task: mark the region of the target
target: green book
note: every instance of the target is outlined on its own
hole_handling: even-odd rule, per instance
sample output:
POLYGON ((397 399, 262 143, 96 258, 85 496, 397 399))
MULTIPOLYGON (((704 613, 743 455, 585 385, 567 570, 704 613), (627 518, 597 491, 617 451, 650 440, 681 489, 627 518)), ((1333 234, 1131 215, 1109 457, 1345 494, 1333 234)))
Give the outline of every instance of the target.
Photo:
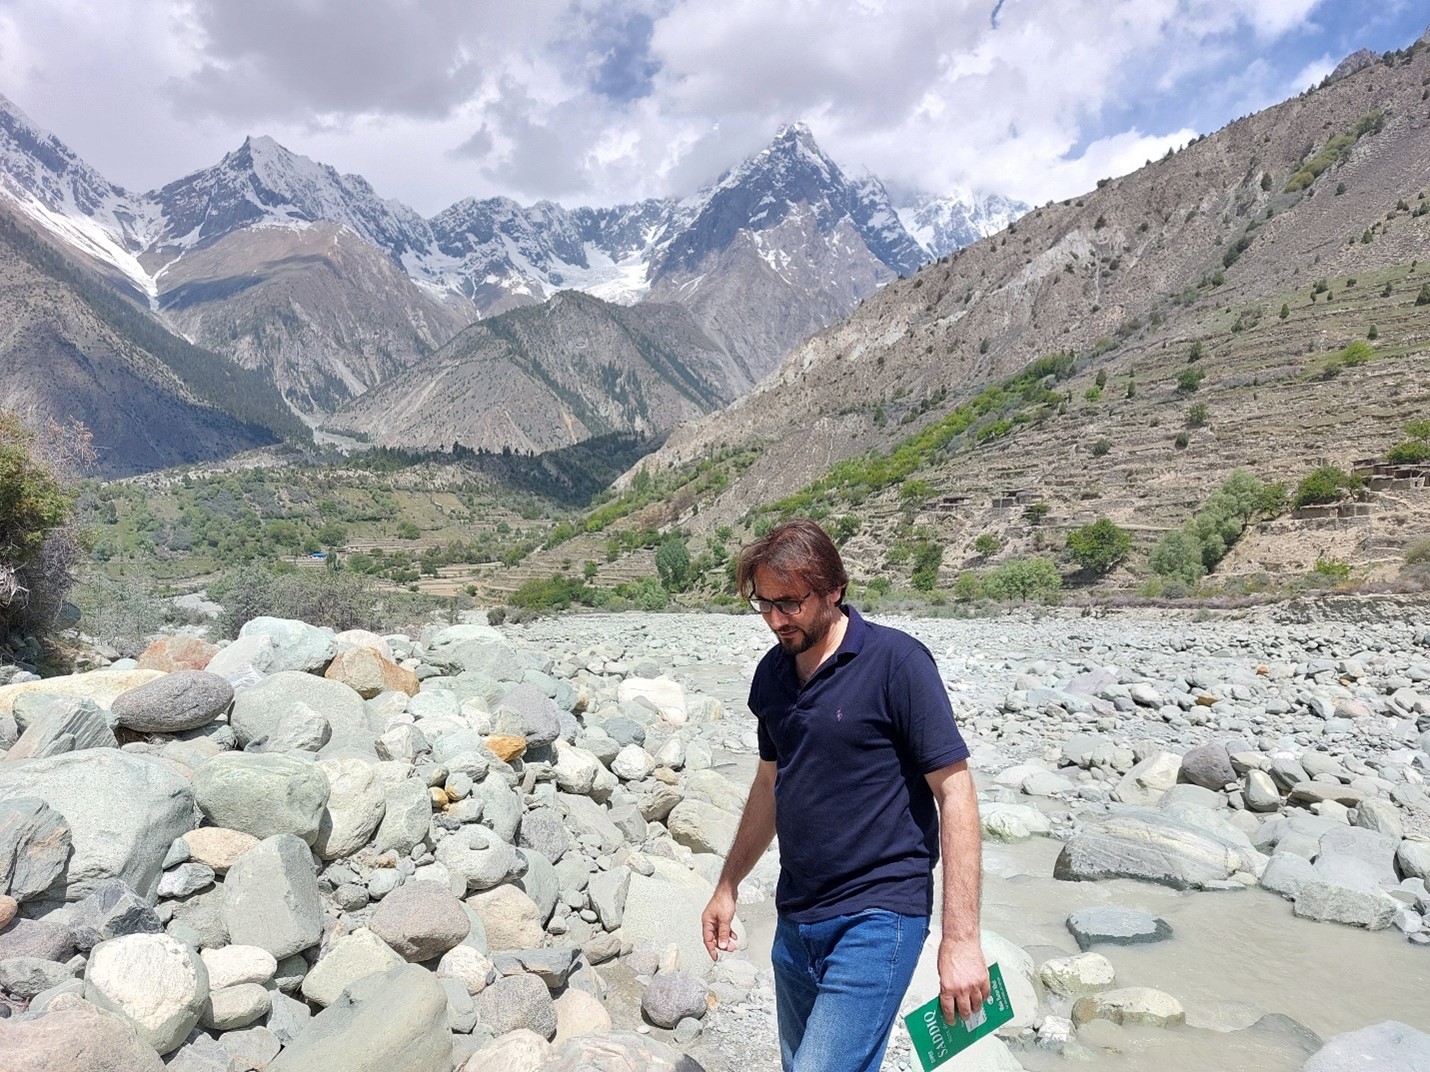
POLYGON ((928 1072, 1011 1020, 1013 1009, 999 966, 995 963, 988 967, 991 990, 989 997, 970 1022, 960 1020, 952 1024, 945 1020, 941 1012, 939 998, 935 998, 906 1015, 904 1020, 923 1069, 928 1072))

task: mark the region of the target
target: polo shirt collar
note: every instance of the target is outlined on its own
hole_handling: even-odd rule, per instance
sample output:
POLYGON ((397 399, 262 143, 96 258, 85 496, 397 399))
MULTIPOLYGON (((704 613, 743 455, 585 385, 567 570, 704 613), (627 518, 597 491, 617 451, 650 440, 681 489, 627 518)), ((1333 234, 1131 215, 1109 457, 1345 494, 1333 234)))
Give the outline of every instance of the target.
MULTIPOLYGON (((849 661, 861 651, 868 632, 869 626, 854 607, 846 603, 841 606, 847 618, 845 634, 839 646, 833 654, 807 682, 806 687, 835 668, 849 661)), ((795 667, 795 655, 781 651, 783 668, 788 680, 798 687, 798 677, 795 667)))

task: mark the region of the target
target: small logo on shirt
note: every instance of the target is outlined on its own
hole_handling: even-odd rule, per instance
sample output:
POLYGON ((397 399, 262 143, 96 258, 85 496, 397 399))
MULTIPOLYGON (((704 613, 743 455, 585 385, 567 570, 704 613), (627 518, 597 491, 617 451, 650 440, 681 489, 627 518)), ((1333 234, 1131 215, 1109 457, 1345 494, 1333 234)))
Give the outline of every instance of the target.
POLYGON ((842 721, 843 715, 842 707, 836 710, 836 720, 842 721))

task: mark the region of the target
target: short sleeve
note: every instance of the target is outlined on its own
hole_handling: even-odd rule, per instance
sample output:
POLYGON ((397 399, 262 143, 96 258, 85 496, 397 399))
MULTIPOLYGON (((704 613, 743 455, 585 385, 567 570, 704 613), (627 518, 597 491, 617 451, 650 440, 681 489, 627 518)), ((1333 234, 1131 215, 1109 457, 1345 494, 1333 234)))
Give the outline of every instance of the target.
POLYGON ((890 712, 908 753, 919 772, 926 774, 969 757, 969 749, 957 725, 943 682, 931 653, 921 644, 916 643, 890 676, 890 712))

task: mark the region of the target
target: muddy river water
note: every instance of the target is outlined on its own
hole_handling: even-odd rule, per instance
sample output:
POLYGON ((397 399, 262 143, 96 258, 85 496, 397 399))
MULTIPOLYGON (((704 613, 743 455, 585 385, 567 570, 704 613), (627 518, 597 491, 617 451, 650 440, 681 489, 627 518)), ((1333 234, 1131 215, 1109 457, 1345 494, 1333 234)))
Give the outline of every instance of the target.
MULTIPOLYGON (((1172 994, 1187 1011, 1187 1026, 1178 1029, 1118 1028, 1104 1023, 1090 1029, 1098 1042, 1115 1044, 1122 1053, 1098 1052, 1092 1067, 1114 1072, 1296 1072, 1318 1045, 1306 1032, 1323 1038, 1393 1019, 1430 1033, 1430 949, 1412 946, 1398 930, 1370 933, 1356 928, 1298 919, 1282 897, 1259 888, 1230 892, 1184 892, 1138 881, 1066 882, 1051 877, 1062 842, 1052 838, 1036 838, 1021 844, 984 843, 983 926, 1027 950, 1035 962, 1079 952, 1066 923, 1069 914, 1083 907, 1114 904, 1145 910, 1166 920, 1174 931, 1171 940, 1149 945, 1095 947, 1115 966, 1118 986, 1147 986, 1172 994)), ((774 926, 773 902, 766 901, 739 909, 749 931, 748 958, 766 968, 774 926)), ((1017 1060, 1031 1072, 1049 1072, 1070 1067, 1061 1055, 1030 1048, 1016 1051, 1017 1060)), ((747 786, 756 762, 750 754, 721 754, 716 767, 731 780, 747 786)), ((738 684, 733 676, 708 672, 704 685, 733 693, 738 684)), ((927 991, 909 995, 924 1001, 935 992, 925 981, 927 991)), ((1053 1005, 1053 1013, 1068 1016, 1070 1004, 1053 1005)))

